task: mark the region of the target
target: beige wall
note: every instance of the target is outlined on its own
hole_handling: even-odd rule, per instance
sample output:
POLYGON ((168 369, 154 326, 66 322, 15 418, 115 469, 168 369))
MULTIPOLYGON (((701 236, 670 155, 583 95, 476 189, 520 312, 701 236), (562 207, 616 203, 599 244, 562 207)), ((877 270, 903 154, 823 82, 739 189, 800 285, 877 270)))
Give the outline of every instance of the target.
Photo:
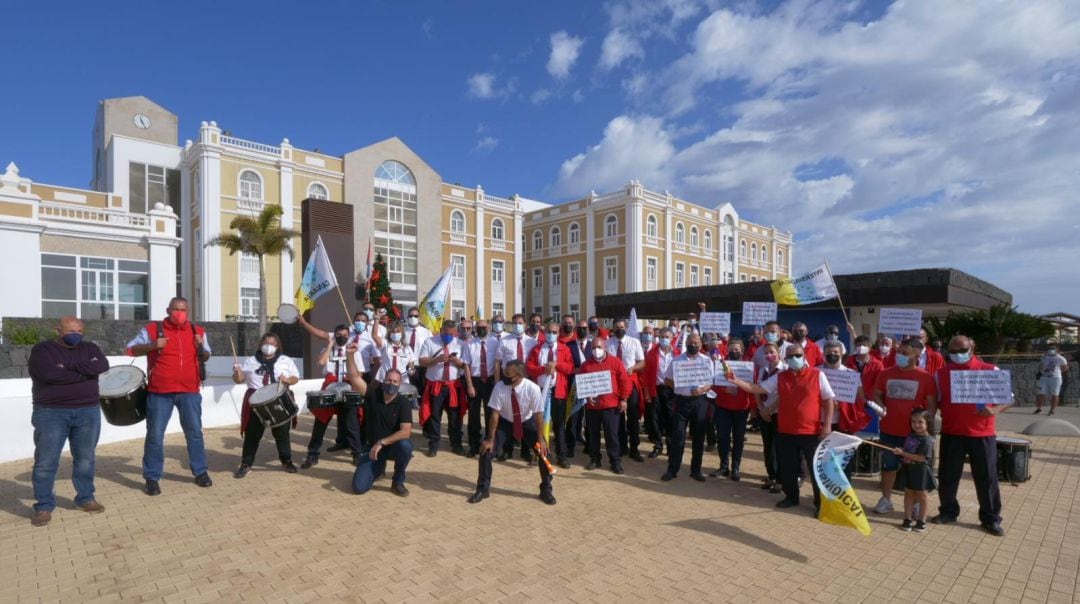
POLYGON ((146 245, 105 240, 43 234, 41 238, 41 251, 47 253, 70 254, 114 258, 119 258, 145 261, 149 260, 149 253, 146 245))

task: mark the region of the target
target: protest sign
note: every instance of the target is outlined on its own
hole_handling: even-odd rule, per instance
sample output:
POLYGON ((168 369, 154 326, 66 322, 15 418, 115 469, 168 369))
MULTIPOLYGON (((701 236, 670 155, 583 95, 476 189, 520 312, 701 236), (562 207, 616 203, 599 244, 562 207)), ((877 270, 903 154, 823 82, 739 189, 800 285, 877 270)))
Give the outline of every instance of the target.
POLYGON ((742 325, 762 326, 771 321, 775 321, 777 314, 777 304, 774 302, 744 302, 742 309, 742 325))
MULTIPOLYGON (((726 365, 736 378, 751 383, 753 382, 754 367, 752 362, 746 361, 725 361, 726 365)), ((717 363, 715 367, 714 381, 714 385, 721 386, 730 387, 735 386, 727 380, 721 363, 717 363)))
POLYGON ((688 359, 680 361, 672 361, 672 368, 673 380, 675 388, 696 388, 713 383, 713 363, 708 358, 700 358, 692 360, 688 359))
POLYGON ((609 371, 600 371, 596 372, 584 373, 575 376, 576 397, 580 399, 585 398, 593 398, 602 395, 612 393, 612 388, 611 375, 609 371))
POLYGON ((828 380, 831 387, 834 392, 836 401, 843 403, 853 403, 856 401, 858 390, 861 385, 861 374, 856 371, 844 371, 836 369, 823 368, 821 370, 828 380))
POLYGON ((959 370, 950 372, 950 380, 951 402, 955 404, 986 404, 1009 405, 1013 403, 1011 384, 1011 373, 1007 370, 959 370))
POLYGON ((922 327, 922 309, 896 308, 879 308, 878 332, 885 334, 917 335, 922 327))
POLYGON ((713 333, 726 335, 730 333, 730 321, 731 317, 730 313, 716 312, 701 312, 699 318, 699 328, 702 333, 713 333))

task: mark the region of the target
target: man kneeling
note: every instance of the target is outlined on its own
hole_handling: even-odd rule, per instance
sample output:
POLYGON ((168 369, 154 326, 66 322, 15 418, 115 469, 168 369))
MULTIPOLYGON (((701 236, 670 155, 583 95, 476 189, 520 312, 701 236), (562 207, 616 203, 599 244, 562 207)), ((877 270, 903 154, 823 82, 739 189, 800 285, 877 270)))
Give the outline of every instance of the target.
POLYGON ((412 456, 411 430, 412 414, 411 404, 406 397, 398 395, 403 375, 396 369, 387 370, 382 383, 373 382, 372 387, 367 387, 354 363, 354 355, 348 354, 349 380, 355 390, 365 394, 364 407, 364 426, 366 434, 366 442, 371 444, 367 454, 361 454, 352 480, 354 494, 364 494, 370 490, 375 480, 383 476, 388 458, 395 460, 391 491, 398 496, 407 497, 409 492, 405 486, 406 469, 412 456))
MULTIPOLYGON (((524 378, 525 372, 524 364, 517 360, 510 360, 503 368, 501 381, 494 386, 488 405, 491 410, 487 439, 483 441, 480 451, 478 479, 475 493, 467 499, 468 503, 478 503, 489 496, 493 469, 492 458, 511 439, 519 440, 524 450, 531 450, 538 442, 543 456, 548 456, 548 446, 543 434, 543 403, 539 386, 524 378)), ((547 504, 554 505, 556 501, 552 493, 551 476, 545 463, 539 463, 541 481, 539 498, 547 504)))

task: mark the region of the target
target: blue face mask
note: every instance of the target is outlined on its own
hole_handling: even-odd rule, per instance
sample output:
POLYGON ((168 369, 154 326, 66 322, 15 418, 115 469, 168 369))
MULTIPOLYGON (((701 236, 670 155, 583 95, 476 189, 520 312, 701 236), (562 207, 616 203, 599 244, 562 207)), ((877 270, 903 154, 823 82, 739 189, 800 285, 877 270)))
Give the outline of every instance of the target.
POLYGON ((671 342, 670 338, 667 338, 664 337, 660 338, 659 343, 662 347, 666 347, 665 348, 670 346, 671 342))
POLYGON ((78 345, 82 341, 83 337, 80 333, 73 332, 64 334, 61 339, 66 345, 70 347, 74 347, 78 345))
POLYGON ((788 367, 796 371, 800 371, 806 366, 806 362, 805 357, 791 357, 786 360, 788 367))
POLYGON ((514 326, 514 333, 518 335, 519 335, 523 334, 525 330, 525 326, 524 323, 515 323, 514 326))
POLYGON ((493 322, 492 324, 492 328, 494 333, 498 333, 502 332, 503 327, 503 323, 501 322, 493 322))
POLYGON ((911 362, 910 358, 904 355, 897 354, 895 358, 896 365, 901 368, 905 368, 909 366, 911 362))
POLYGON ((374 310, 369 309, 365 309, 366 310, 363 310, 364 314, 371 320, 374 316, 374 310))
POLYGON ((765 339, 767 342, 774 343, 779 340, 779 334, 774 332, 765 332, 765 339))
POLYGON ((949 353, 950 360, 954 363, 959 364, 965 364, 971 360, 971 352, 966 352, 964 353, 949 353))
POLYGON ((650 334, 642 334, 641 339, 642 343, 646 344, 650 344, 653 340, 653 336, 650 334))
POLYGON ((440 334, 440 339, 444 346, 449 345, 453 341, 454 337, 452 334, 440 334))
POLYGON ((363 333, 366 329, 368 323, 361 321, 357 321, 353 323, 354 330, 358 333, 363 333))

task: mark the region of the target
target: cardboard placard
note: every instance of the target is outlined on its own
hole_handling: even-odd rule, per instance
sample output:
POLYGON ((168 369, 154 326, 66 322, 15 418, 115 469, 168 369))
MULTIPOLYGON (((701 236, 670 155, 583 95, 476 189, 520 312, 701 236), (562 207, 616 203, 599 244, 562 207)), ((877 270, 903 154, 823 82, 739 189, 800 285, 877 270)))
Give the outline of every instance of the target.
POLYGON ((593 398, 613 392, 612 386, 611 373, 608 371, 599 371, 595 372, 576 374, 574 384, 576 391, 576 395, 577 399, 593 398))
POLYGON ((672 373, 675 388, 696 388, 707 385, 712 384, 714 371, 712 361, 706 358, 701 358, 694 360, 687 359, 672 362, 672 373))
POLYGON ((774 302, 744 302, 742 309, 742 325, 757 326, 762 326, 771 321, 775 321, 777 316, 777 304, 774 302))
POLYGON ((878 332, 885 334, 918 335, 922 326, 922 309, 888 308, 883 307, 878 309, 878 332))
POLYGON ((835 401, 841 403, 853 403, 857 400, 858 390, 861 385, 861 374, 856 371, 846 371, 835 369, 822 368, 821 370, 828 380, 831 387, 835 395, 835 401))
POLYGON ((1007 370, 959 370, 950 372, 950 380, 951 402, 955 404, 982 404, 1011 405, 1013 401, 1011 382, 1011 372, 1007 370))
POLYGON ((699 328, 702 333, 713 333, 726 335, 730 333, 730 328, 731 314, 722 312, 701 312, 699 318, 699 328))

